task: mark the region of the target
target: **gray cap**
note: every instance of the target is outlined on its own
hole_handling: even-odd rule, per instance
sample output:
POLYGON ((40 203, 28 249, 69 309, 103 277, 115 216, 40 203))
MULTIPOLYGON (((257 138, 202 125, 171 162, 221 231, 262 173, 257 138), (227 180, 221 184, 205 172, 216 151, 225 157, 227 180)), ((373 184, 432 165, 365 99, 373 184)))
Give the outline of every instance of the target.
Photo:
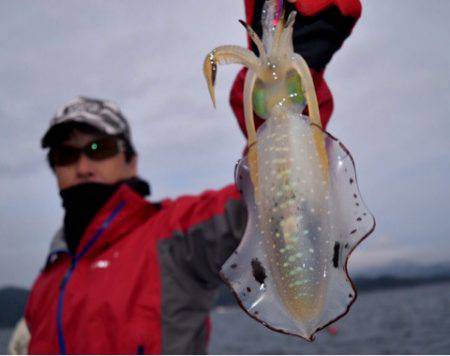
POLYGON ((77 97, 64 105, 58 109, 55 115, 50 121, 50 125, 46 133, 42 139, 42 147, 45 148, 54 145, 58 139, 58 129, 70 123, 78 123, 88 125, 108 135, 121 135, 132 147, 130 129, 127 121, 116 104, 110 101, 96 99, 83 97, 77 97))

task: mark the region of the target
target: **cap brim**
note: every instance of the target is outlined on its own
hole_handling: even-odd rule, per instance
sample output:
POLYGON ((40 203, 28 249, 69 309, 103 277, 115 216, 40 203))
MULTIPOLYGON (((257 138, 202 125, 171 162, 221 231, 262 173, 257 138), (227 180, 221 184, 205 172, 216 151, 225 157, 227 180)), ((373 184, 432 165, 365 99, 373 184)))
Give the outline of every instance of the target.
POLYGON ((88 128, 94 132, 102 133, 107 134, 104 129, 100 126, 94 125, 90 122, 89 123, 83 120, 78 120, 72 119, 54 125, 49 128, 41 140, 41 144, 42 148, 45 148, 57 145, 63 141, 67 139, 70 133, 73 129, 78 128, 82 129, 84 128, 88 128))

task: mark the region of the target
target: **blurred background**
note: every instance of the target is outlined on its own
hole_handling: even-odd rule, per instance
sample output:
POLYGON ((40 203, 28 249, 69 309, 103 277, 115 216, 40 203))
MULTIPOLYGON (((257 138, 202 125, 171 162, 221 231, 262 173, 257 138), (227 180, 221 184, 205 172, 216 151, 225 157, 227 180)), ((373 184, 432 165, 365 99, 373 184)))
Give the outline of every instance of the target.
MULTIPOLYGON (((47 165, 39 142, 56 108, 79 94, 115 101, 130 121, 134 141, 138 151, 140 176, 151 181, 154 200, 221 187, 233 181, 233 170, 244 146, 244 140, 228 103, 229 91, 239 66, 220 66, 217 82, 217 110, 213 109, 201 71, 203 57, 214 47, 224 44, 246 45, 246 34, 237 20, 245 17, 243 1, 180 0, 176 1, 24 1, 2 0, 0 6, 0 352, 4 352, 11 328, 21 311, 27 292, 44 262, 51 238, 62 222, 62 209, 55 179, 47 165)), ((376 231, 356 249, 350 260, 350 271, 361 294, 349 315, 337 324, 337 330, 322 331, 313 344, 291 337, 275 334, 249 318, 233 304, 224 290, 214 314, 211 353, 448 353, 450 345, 445 332, 450 330, 450 193, 448 176, 450 172, 449 107, 450 81, 450 48, 448 44, 450 2, 442 0, 385 1, 363 1, 363 13, 352 34, 329 64, 325 76, 334 95, 335 107, 328 130, 349 148, 356 162, 359 187, 365 202, 378 221, 376 231)))

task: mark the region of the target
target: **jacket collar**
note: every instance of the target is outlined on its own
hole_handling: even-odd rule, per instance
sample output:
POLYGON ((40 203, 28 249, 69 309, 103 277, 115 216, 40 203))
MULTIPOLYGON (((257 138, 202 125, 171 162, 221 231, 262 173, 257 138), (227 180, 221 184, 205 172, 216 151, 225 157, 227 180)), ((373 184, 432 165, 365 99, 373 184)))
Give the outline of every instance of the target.
POLYGON ((123 184, 97 213, 87 227, 81 239, 75 257, 69 251, 64 236, 63 228, 60 228, 54 236, 51 243, 50 248, 46 262, 45 268, 56 260, 61 253, 68 254, 75 260, 85 256, 94 254, 106 248, 125 236, 132 230, 143 223, 159 210, 159 204, 155 204, 147 201, 125 184, 123 184))
POLYGON ((55 261, 60 253, 65 253, 70 254, 64 236, 63 228, 61 227, 54 235, 52 239, 44 268, 44 270, 47 266, 55 261))

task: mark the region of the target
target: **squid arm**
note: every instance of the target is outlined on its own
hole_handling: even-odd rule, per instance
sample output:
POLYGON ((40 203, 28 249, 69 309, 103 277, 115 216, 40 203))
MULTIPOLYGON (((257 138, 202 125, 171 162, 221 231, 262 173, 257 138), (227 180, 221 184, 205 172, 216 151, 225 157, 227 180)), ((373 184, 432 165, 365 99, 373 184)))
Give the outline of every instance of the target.
MULTIPOLYGON (((221 46, 210 52, 205 58, 203 68, 204 74, 207 81, 209 91, 214 107, 215 105, 215 97, 214 88, 218 64, 241 64, 245 66, 249 69, 245 82, 244 89, 244 101, 245 123, 248 136, 249 157, 252 176, 252 180, 256 191, 258 186, 257 177, 257 152, 254 144, 256 141, 256 132, 253 117, 253 112, 252 93, 256 80, 256 76, 255 72, 259 67, 260 59, 251 51, 245 48, 238 46, 221 46)), ((262 56, 265 56, 264 48, 262 42, 253 30, 245 22, 240 21, 246 28, 251 38, 257 46, 262 56)))
POLYGON ((244 91, 243 95, 244 99, 244 108, 245 124, 247 132, 248 140, 248 156, 250 171, 251 179, 255 190, 255 194, 258 190, 258 159, 256 145, 256 131, 254 123, 252 95, 257 76, 253 70, 248 70, 244 85, 244 91))
POLYGON ((301 56, 294 52, 292 64, 294 68, 298 73, 300 75, 305 92, 306 99, 310 116, 312 123, 316 124, 318 127, 322 128, 319 109, 314 85, 312 77, 308 66, 305 60, 301 56))
POLYGON ((328 159, 325 146, 324 137, 322 131, 322 126, 316 93, 310 70, 305 60, 298 54, 294 53, 292 64, 294 68, 298 73, 302 80, 302 84, 304 88, 306 100, 311 121, 315 125, 320 129, 314 128, 314 140, 322 167, 322 172, 325 180, 328 181, 328 159))
POLYGON ((255 54, 249 50, 239 46, 227 45, 218 47, 209 53, 204 60, 203 69, 204 74, 207 81, 208 89, 214 106, 215 108, 215 97, 214 88, 218 64, 240 64, 253 69, 257 68, 259 61, 255 54))
POLYGON ((253 29, 247 23, 242 20, 238 21, 244 26, 247 31, 249 36, 251 39, 255 44, 259 52, 259 56, 260 56, 259 60, 261 61, 262 59, 266 57, 266 54, 263 43, 259 37, 253 29))
POLYGON ((284 26, 284 30, 280 38, 280 48, 285 48, 289 53, 293 53, 293 46, 292 39, 293 27, 295 20, 296 15, 296 11, 292 11, 289 15, 284 26))

